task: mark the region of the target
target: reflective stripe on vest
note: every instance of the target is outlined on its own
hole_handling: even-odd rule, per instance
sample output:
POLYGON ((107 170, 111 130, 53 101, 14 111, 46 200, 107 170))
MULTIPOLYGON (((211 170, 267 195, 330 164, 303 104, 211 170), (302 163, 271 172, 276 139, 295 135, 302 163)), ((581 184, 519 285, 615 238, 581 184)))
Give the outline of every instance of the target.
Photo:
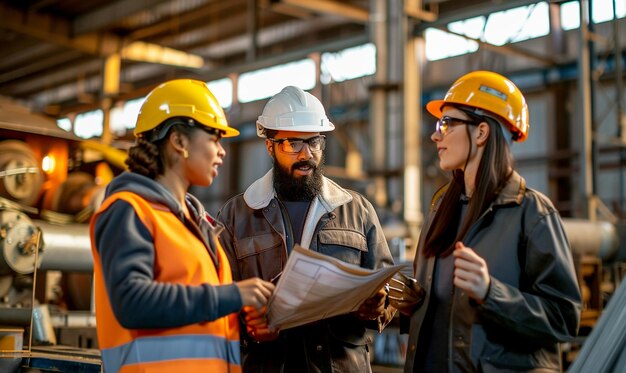
POLYGON ((102 350, 102 359, 107 371, 117 372, 125 365, 141 363, 151 363, 182 359, 217 359, 230 362, 230 364, 240 365, 239 341, 228 341, 227 339, 212 335, 178 335, 176 336, 144 337, 123 345, 102 350))

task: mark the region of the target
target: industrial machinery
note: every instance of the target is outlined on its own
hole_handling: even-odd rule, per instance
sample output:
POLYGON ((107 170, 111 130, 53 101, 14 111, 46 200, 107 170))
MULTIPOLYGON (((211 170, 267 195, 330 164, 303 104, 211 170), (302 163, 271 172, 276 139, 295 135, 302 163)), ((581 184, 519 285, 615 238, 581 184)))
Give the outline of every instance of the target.
POLYGON ((124 169, 125 152, 96 142, 83 140, 57 127, 55 121, 32 113, 10 101, 0 101, 0 372, 18 371, 19 367, 38 368, 42 370, 100 372, 100 361, 95 332, 95 319, 91 305, 92 274, 93 266, 87 222, 101 201, 105 185, 118 173, 124 169))

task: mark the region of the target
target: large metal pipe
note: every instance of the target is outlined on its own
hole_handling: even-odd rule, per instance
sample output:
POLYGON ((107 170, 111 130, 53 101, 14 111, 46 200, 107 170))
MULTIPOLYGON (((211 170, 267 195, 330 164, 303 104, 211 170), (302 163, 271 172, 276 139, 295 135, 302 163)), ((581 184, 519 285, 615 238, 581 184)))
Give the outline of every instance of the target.
POLYGON ((565 218, 563 221, 566 234, 570 243, 571 249, 574 254, 584 255, 591 255, 599 257, 605 262, 613 260, 617 254, 619 246, 619 241, 617 229, 612 223, 600 221, 593 221, 582 219, 573 219, 565 218))
POLYGON ((93 259, 90 246, 89 228, 88 224, 71 224, 57 225, 35 219, 34 223, 41 228, 44 244, 44 249, 43 258, 40 266, 40 270, 53 270, 83 272, 93 272, 93 259))

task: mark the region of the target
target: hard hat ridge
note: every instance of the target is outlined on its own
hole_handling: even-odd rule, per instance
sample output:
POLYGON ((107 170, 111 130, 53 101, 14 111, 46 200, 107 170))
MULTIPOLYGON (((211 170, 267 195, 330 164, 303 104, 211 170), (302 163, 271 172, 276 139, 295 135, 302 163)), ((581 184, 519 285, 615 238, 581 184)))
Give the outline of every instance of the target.
POLYGON ((262 115, 258 117, 257 123, 257 133, 259 137, 266 137, 266 130, 306 132, 326 132, 334 130, 334 125, 330 122, 320 101, 314 96, 298 87, 292 86, 287 86, 269 100, 265 106, 262 115))
POLYGON ((307 100, 307 96, 305 95, 305 91, 294 86, 288 86, 283 88, 284 89, 280 92, 283 92, 288 95, 293 95, 297 99, 293 101, 295 102, 299 102, 301 106, 306 107, 307 100))

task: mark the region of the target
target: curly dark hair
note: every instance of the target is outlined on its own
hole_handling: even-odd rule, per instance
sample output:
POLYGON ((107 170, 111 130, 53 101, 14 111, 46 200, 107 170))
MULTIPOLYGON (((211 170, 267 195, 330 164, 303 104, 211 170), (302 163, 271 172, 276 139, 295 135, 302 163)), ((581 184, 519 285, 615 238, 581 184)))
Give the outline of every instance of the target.
POLYGON ((134 172, 153 179, 164 172, 164 163, 161 156, 162 152, 160 145, 164 144, 162 140, 157 144, 148 141, 143 137, 138 137, 135 144, 129 149, 128 156, 125 162, 131 172, 134 172))
POLYGON ((136 140, 135 144, 129 149, 129 155, 125 162, 128 166, 129 170, 147 177, 154 179, 158 176, 163 174, 166 163, 165 150, 166 139, 174 132, 179 133, 191 139, 191 134, 197 129, 192 126, 186 125, 182 123, 176 124, 170 127, 165 136, 153 142, 148 140, 153 132, 161 131, 168 123, 164 122, 148 133, 144 135, 140 135, 136 140))

